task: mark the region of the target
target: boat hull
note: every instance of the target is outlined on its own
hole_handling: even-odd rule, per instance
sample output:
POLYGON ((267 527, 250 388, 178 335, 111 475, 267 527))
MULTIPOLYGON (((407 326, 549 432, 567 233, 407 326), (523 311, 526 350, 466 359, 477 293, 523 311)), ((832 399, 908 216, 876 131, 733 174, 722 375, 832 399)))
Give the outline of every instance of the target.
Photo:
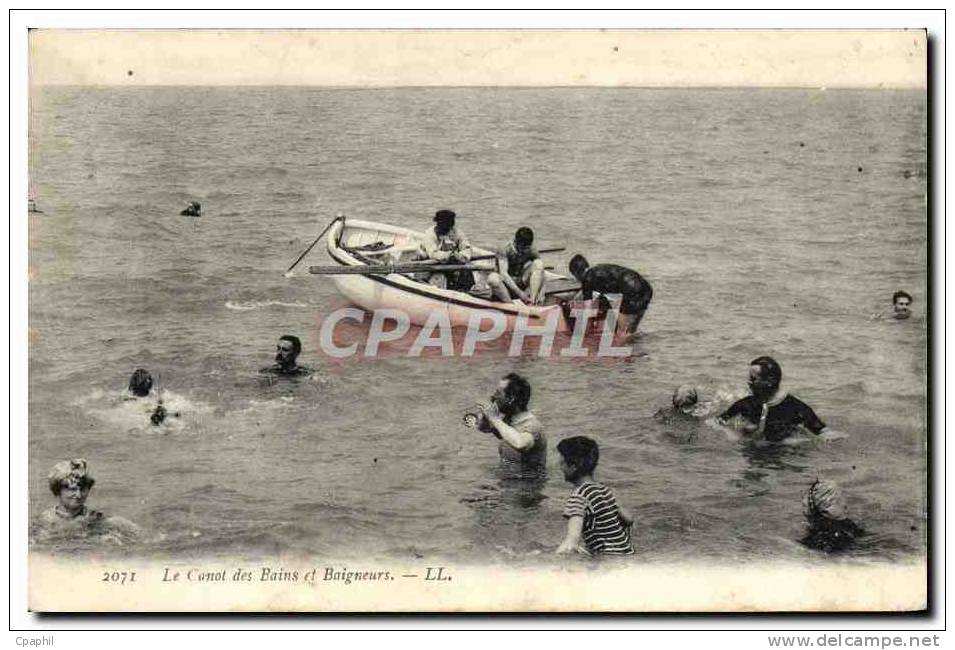
MULTIPOLYGON (((332 281, 339 292, 352 303, 370 312, 388 309, 399 310, 407 314, 412 324, 420 326, 446 317, 452 327, 466 327, 482 321, 481 329, 489 329, 493 312, 505 318, 507 330, 512 330, 518 322, 524 322, 529 327, 540 327, 552 320, 556 331, 568 331, 560 305, 534 306, 512 303, 498 303, 474 297, 467 293, 438 288, 400 274, 383 275, 331 275, 332 281)), ((329 232, 327 238, 327 252, 334 262, 346 266, 366 265, 367 261, 352 249, 364 240, 382 241, 396 248, 408 248, 413 246, 422 234, 410 230, 389 225, 350 219, 337 224, 329 232), (372 233, 371 237, 358 235, 362 233, 372 233), (350 241, 350 246, 343 245, 343 240, 350 241)), ((476 255, 486 252, 475 248, 476 255)))

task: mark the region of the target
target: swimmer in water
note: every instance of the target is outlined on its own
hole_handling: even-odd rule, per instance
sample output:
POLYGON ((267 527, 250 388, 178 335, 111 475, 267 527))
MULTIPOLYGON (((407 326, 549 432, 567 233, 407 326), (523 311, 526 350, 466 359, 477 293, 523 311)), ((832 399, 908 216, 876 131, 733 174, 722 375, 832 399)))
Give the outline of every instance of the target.
POLYGON ((904 320, 910 318, 912 314, 911 310, 911 306, 913 299, 911 295, 905 291, 901 290, 895 292, 892 297, 893 309, 892 317, 898 320, 904 320))
POLYGON ((83 459, 74 459, 57 463, 48 474, 48 483, 51 491, 58 500, 58 504, 43 512, 40 516, 36 532, 41 537, 66 533, 72 536, 111 535, 121 541, 137 537, 140 531, 136 525, 122 517, 105 515, 101 512, 87 508, 86 502, 95 480, 88 469, 87 462, 83 459))
POLYGON ((782 375, 781 368, 775 360, 766 355, 753 360, 750 364, 749 385, 752 394, 734 403, 718 417, 718 422, 726 427, 734 418, 741 418, 741 432, 752 435, 754 439, 761 439, 773 442, 783 441, 801 426, 818 435, 824 434, 826 426, 808 405, 780 388, 782 375))
POLYGON ((618 332, 627 334, 630 338, 634 336, 652 298, 653 292, 649 283, 637 272, 628 268, 613 264, 598 264, 591 267, 585 257, 577 254, 569 262, 569 271, 582 284, 578 296, 584 300, 590 300, 595 292, 605 295, 620 294, 622 298, 617 326, 618 332))
POLYGON ((197 217, 201 216, 201 206, 199 202, 195 201, 191 201, 185 209, 180 212, 180 216, 188 216, 197 217))
POLYGON ((134 371, 129 380, 128 387, 129 398, 141 398, 150 396, 153 385, 153 379, 151 374, 145 369, 139 368, 134 371))
POLYGON ((829 553, 843 551, 851 547, 857 538, 866 534, 864 530, 847 517, 844 499, 837 485, 833 482, 816 480, 809 488, 803 500, 804 510, 808 525, 808 530, 800 542, 807 547, 829 553))
MULTIPOLYGON (((123 398, 128 400, 151 397, 153 385, 153 379, 151 374, 145 369, 139 368, 134 371, 128 383, 127 395, 123 398)), ((150 414, 150 421, 153 425, 158 426, 164 422, 168 416, 181 417, 179 412, 169 412, 164 405, 160 390, 156 408, 150 414)))
POLYGON ((292 377, 312 375, 313 370, 304 366, 298 365, 296 361, 302 349, 300 338, 293 335, 283 335, 278 341, 275 359, 276 363, 272 366, 261 369, 260 373, 275 376, 292 377))
POLYGON ((498 440, 498 450, 501 461, 504 466, 518 469, 522 478, 533 478, 544 474, 546 463, 547 441, 541 422, 528 407, 532 392, 530 384, 524 377, 515 373, 509 373, 499 383, 488 404, 479 404, 475 426, 480 431, 494 435, 498 440))
POLYGON ((697 390, 694 386, 687 384, 677 386, 671 398, 672 408, 662 408, 655 413, 654 418, 665 423, 675 418, 684 420, 695 419, 705 415, 705 404, 700 404, 697 390))

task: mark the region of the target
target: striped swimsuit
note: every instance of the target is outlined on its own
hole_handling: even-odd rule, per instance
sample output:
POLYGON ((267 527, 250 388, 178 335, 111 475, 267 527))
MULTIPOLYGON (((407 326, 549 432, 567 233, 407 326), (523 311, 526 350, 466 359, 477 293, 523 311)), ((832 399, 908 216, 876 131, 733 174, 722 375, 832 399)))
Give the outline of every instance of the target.
POLYGON ((576 487, 566 502, 563 514, 565 518, 579 516, 583 518, 583 537, 587 550, 592 554, 633 554, 630 531, 621 520, 617 503, 612 491, 605 485, 595 482, 588 482, 576 487))

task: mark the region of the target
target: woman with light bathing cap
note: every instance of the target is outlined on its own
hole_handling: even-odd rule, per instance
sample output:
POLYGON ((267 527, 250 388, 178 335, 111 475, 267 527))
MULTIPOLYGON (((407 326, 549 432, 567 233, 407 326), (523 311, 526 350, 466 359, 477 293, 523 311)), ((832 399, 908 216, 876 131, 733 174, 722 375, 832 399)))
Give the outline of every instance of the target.
POLYGON ((817 479, 804 494, 803 507, 808 524, 808 530, 801 543, 808 547, 829 553, 842 551, 851 547, 857 538, 865 534, 864 530, 848 518, 844 496, 836 483, 817 479))
POLYGON ((39 524, 41 530, 37 531, 40 536, 54 532, 74 534, 78 536, 109 535, 116 541, 120 542, 138 535, 139 529, 135 524, 121 517, 108 517, 101 512, 87 508, 86 502, 95 480, 88 468, 87 460, 78 458, 57 463, 51 469, 47 478, 50 490, 58 500, 58 504, 41 513, 39 524))

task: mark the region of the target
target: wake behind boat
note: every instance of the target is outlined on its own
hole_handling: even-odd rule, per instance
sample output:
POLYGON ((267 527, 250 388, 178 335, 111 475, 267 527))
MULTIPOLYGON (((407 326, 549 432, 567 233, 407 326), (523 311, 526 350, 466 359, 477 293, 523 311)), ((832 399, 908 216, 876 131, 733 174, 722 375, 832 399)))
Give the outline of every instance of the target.
MULTIPOLYGON (((529 305, 518 302, 496 302, 461 291, 437 287, 415 278, 416 272, 441 269, 448 265, 430 266, 416 258, 424 237, 424 233, 389 224, 339 217, 328 229, 326 239, 327 254, 342 270, 311 268, 312 272, 329 274, 338 291, 352 302, 366 310, 397 309, 407 313, 413 325, 423 325, 434 311, 445 311, 453 327, 466 327, 478 310, 496 311, 506 316, 508 329, 512 329, 520 316, 525 315, 529 326, 541 326, 550 318, 557 318, 557 331, 570 331, 558 301, 560 297, 570 297, 577 284, 570 278, 545 270, 547 297, 544 305, 529 305)), ((473 258, 487 258, 457 268, 485 271, 495 271, 494 251, 472 246, 473 258)))

